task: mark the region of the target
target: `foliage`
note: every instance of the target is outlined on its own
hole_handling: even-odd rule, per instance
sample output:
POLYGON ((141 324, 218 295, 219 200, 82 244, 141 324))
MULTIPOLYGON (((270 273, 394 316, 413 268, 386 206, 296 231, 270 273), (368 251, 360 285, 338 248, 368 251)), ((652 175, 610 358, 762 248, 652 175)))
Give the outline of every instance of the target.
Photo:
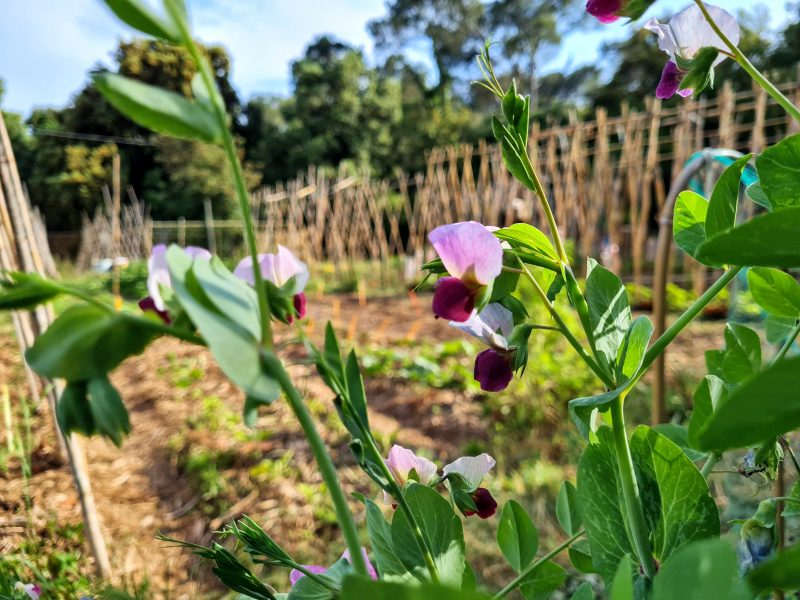
MULTIPOLYGON (((765 501, 739 531, 739 564, 721 534, 720 516, 706 479, 725 452, 748 448, 750 466, 772 481, 787 453, 800 469, 784 436, 800 426, 796 397, 800 358, 787 356, 800 332, 800 284, 778 268, 800 268, 795 234, 800 226, 800 184, 792 174, 800 156, 800 135, 788 137, 756 157, 760 188, 751 194, 766 211, 737 223, 742 170, 751 157, 736 160, 720 177, 709 198, 687 196, 676 206, 675 237, 686 254, 723 274, 656 339, 648 317, 633 318, 627 291, 618 277, 590 258, 585 283, 575 277, 551 206, 527 149, 531 101, 498 80, 486 43, 478 58, 484 89, 496 97, 501 108, 491 126, 510 174, 537 196, 551 236, 523 222, 494 231, 474 222, 443 225, 429 236, 438 256, 423 267, 430 275, 441 276, 433 294, 433 311, 486 346, 475 358, 473 375, 484 392, 497 392, 539 366, 529 347, 540 331, 559 333, 592 376, 567 408, 581 438, 576 485, 564 481, 553 511, 567 538, 549 551, 539 551, 539 531, 522 505, 508 500, 500 512, 496 542, 514 577, 493 599, 518 591, 528 600, 549 597, 566 582, 566 570, 552 560, 566 549, 576 569, 599 574, 612 600, 707 596, 709 591, 744 600, 774 589, 797 590, 798 545, 777 550, 775 498, 765 501), (723 348, 706 352, 707 375, 695 394, 695 407, 688 428, 639 426, 629 435, 624 409, 635 399, 634 391, 656 358, 747 267, 754 300, 772 317, 770 336, 781 341, 780 350, 768 360, 758 333, 742 324, 727 323, 723 348)), ((307 354, 330 393, 355 463, 383 496, 387 512, 361 494, 370 548, 365 548, 330 454, 305 401, 281 357, 293 340, 276 345, 272 328, 304 318, 307 267, 283 247, 277 254, 258 255, 245 180, 220 90, 208 60, 192 39, 183 2, 164 0, 165 17, 145 13, 137 0, 107 0, 125 21, 144 32, 167 38, 188 52, 200 76, 192 80, 192 98, 117 75, 99 75, 99 89, 121 113, 154 130, 221 146, 231 169, 250 256, 232 271, 204 249, 157 248, 148 275, 151 309, 144 316, 116 309, 70 286, 20 274, 6 274, 3 285, 6 309, 29 309, 63 294, 83 301, 63 312, 27 353, 28 364, 40 375, 67 381, 56 411, 63 432, 99 433, 119 445, 130 428, 127 409, 108 376, 122 361, 142 351, 157 336, 170 336, 207 348, 220 369, 244 395, 244 422, 253 424, 259 407, 284 399, 304 433, 331 501, 328 521, 340 527, 346 552, 330 567, 302 565, 251 518, 241 517, 221 532, 236 541, 232 551, 213 540, 207 547, 171 539, 208 561, 222 584, 246 598, 292 600, 383 597, 398 600, 436 596, 468 600, 486 598, 477 583, 467 542, 471 516, 490 520, 500 507, 482 480, 497 463, 488 453, 462 457, 440 469, 437 463, 396 445, 385 459, 371 428, 367 392, 356 350, 343 351, 330 322, 320 348, 296 329, 307 354), (276 594, 252 568, 291 569, 289 594, 276 594)), ((434 48, 442 94, 472 30, 443 31, 442 16, 477 18, 480 4, 400 0, 385 27, 397 34, 432 30, 439 36, 434 48)), ((224 453, 189 453, 185 465, 207 497, 217 496, 226 485, 216 469, 226 463, 224 453)), ((727 53, 796 120, 800 111, 752 65, 732 42, 724 40, 727 53)), ((331 60, 332 73, 355 57, 328 40, 312 51, 312 58, 331 60)), ((700 48, 702 69, 677 61, 697 81, 712 76, 711 51, 700 48)), ((654 0, 628 0, 605 19, 641 14, 654 0)), ((705 19, 689 27, 715 25, 704 4, 697 0, 705 19)), ((300 65, 314 81, 325 74, 312 65, 300 65)), ((221 425, 203 417, 196 426, 213 428, 221 425)), ((355 98, 345 95, 338 100, 352 109, 355 98)), ((797 505, 796 494, 780 501, 797 505)))

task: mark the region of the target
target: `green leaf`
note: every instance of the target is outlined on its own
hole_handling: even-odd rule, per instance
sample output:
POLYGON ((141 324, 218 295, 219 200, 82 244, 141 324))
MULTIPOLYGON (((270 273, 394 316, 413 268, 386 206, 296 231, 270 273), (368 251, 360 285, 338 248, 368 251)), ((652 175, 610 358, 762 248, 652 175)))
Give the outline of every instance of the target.
POLYGON ((653 429, 677 445, 693 463, 703 458, 706 454, 693 449, 689 442, 688 429, 684 426, 672 423, 661 423, 653 427, 653 429))
POLYGON ((522 506, 514 500, 510 500, 505 504, 498 525, 496 537, 498 545, 510 566, 518 573, 528 566, 535 557, 538 547, 538 531, 522 506))
POLYGON ((128 357, 141 353, 147 345, 155 336, 149 328, 138 321, 130 319, 123 313, 109 311, 93 305, 84 304, 74 306, 63 312, 26 352, 26 361, 37 373, 48 378, 61 378, 71 381, 85 381, 97 377, 101 377, 112 370, 128 357))
POLYGON ((202 290, 218 312, 245 329, 252 338, 261 341, 261 331, 258 302, 255 290, 242 280, 232 274, 217 257, 213 257, 210 261, 198 260, 193 263, 192 272, 202 290))
POLYGON ((629 555, 625 554, 620 561, 615 573, 611 587, 610 600, 634 600, 633 577, 633 565, 629 555))
POLYGON ((570 481, 563 482, 556 500, 556 516, 560 525, 567 535, 573 536, 581 529, 582 523, 576 488, 570 481))
POLYGON ((382 511, 379 506, 369 499, 365 499, 367 529, 377 569, 382 579, 390 581, 414 581, 414 577, 403 565, 395 551, 392 539, 391 526, 385 519, 382 511))
MULTIPOLYGON (((652 543, 654 554, 659 561, 664 562, 679 548, 689 542, 719 535, 719 518, 716 506, 703 477, 695 466, 677 445, 650 428, 642 426, 635 431, 630 443, 633 459, 639 473, 638 482, 646 519, 652 532, 652 543)), ((578 470, 578 494, 584 526, 589 537, 593 566, 608 584, 613 578, 619 563, 625 555, 636 555, 629 538, 623 514, 624 506, 612 433, 609 428, 603 427, 597 431, 598 443, 586 448, 580 460, 578 470)))
POLYGON ((713 87, 714 79, 714 63, 719 54, 719 50, 714 47, 704 47, 697 51, 691 61, 685 61, 678 57, 677 60, 682 70, 688 71, 681 81, 680 85, 680 89, 689 89, 693 90, 693 97, 697 98, 708 86, 713 87))
POLYGON ((617 276, 600 265, 596 265, 591 270, 586 282, 586 297, 592 329, 592 337, 608 372, 613 374, 615 361, 626 334, 631 324, 631 312, 624 286, 617 276))
POLYGON ((89 405, 96 430, 100 434, 110 439, 119 448, 122 444, 123 436, 129 434, 131 430, 128 413, 119 394, 110 382, 107 377, 97 377, 89 380, 87 388, 90 401, 89 405))
POLYGON ((623 343, 619 350, 616 362, 617 366, 617 382, 621 384, 630 381, 637 373, 643 362, 646 351, 654 330, 653 325, 649 318, 645 316, 641 316, 635 319, 626 333, 623 343))
POLYGON ((699 439, 699 435, 702 430, 719 404, 724 401, 727 396, 727 389, 724 382, 719 378, 713 375, 707 375, 698 386, 693 397, 693 409, 688 428, 688 440, 692 448, 698 448, 700 444, 699 439))
POLYGON ((736 552, 726 540, 714 539, 692 543, 678 550, 661 568, 655 579, 653 600, 707 600, 712 597, 728 600, 747 600, 753 597, 747 590, 740 576, 736 552))
POLYGON ((11 272, 9 273, 0 273, 0 310, 6 310, 29 309, 46 302, 61 294, 62 290, 55 284, 35 274, 19 272, 11 272))
MULTIPOLYGON (((334 592, 308 577, 301 577, 291 589, 288 596, 288 600, 332 600, 338 597, 334 592)), ((324 575, 328 578, 332 580, 334 584, 339 584, 347 574, 352 572, 352 567, 346 559, 342 558, 326 570, 324 575)))
POLYGON ((595 600, 595 594, 593 589, 591 583, 587 582, 583 582, 575 591, 570 598, 570 600, 595 600))
POLYGON ((572 565, 579 571, 583 573, 597 573, 592 561, 590 543, 587 539, 583 538, 576 541, 569 547, 568 554, 572 565))
POLYGON ((180 37, 178 32, 172 23, 154 14, 144 1, 138 0, 103 0, 115 15, 122 21, 131 27, 143 33, 175 43, 179 42, 180 37))
POLYGON ((797 319, 778 317, 772 315, 768 315, 764 322, 764 327, 767 340, 771 344, 783 343, 793 331, 797 323, 797 319))
POLYGON ((568 411, 573 421, 584 439, 589 439, 589 432, 594 430, 595 423, 593 417, 596 411, 602 413, 607 412, 612 402, 617 399, 624 390, 624 386, 601 394, 571 400, 568 404, 568 411))
POLYGON ((558 256, 549 238, 541 231, 535 227, 524 223, 517 223, 507 227, 496 231, 495 236, 502 240, 507 241, 514 248, 519 248, 534 254, 539 254, 557 263, 559 262, 558 256))
POLYGON ((761 367, 761 343, 758 334, 750 328, 734 323, 727 323, 724 334, 726 349, 722 363, 723 379, 728 383, 738 383, 760 371, 761 367))
POLYGON ((778 270, 764 267, 755 267, 748 270, 748 280, 750 291, 755 301, 766 311, 776 316, 797 319, 800 315, 800 284, 789 274, 778 270))
POLYGON ((567 574, 564 568, 549 560, 540 565, 525 578, 520 585, 519 589, 521 593, 526 600, 547 600, 557 590, 563 585, 567 578, 567 574))
POLYGON ((369 425, 366 402, 366 394, 363 380, 358 363, 357 357, 354 350, 351 350, 347 359, 345 370, 349 402, 356 412, 362 425, 368 428, 369 425))
POLYGON ((340 598, 350 600, 429 600, 433 599, 440 600, 489 600, 489 596, 477 592, 460 590, 448 587, 424 583, 413 587, 393 582, 375 581, 349 574, 344 580, 340 598))
POLYGON ((744 266, 800 267, 800 246, 797 242, 797 233, 800 229, 800 207, 792 207, 757 216, 745 223, 725 233, 718 235, 702 244, 697 251, 696 258, 706 264, 724 264, 744 266))
POLYGON ((758 181, 747 187, 746 194, 753 202, 769 210, 772 210, 772 206, 761 185, 758 181))
MULTIPOLYGON (((461 520, 455 513, 447 500, 432 488, 416 483, 411 483, 404 492, 405 499, 422 531, 423 536, 431 552, 439 573, 441 583, 457 587, 461 586, 465 563, 465 548, 461 520)), ((425 561, 404 511, 399 508, 395 513, 391 526, 392 539, 396 554, 404 566, 420 579, 427 580, 429 576, 425 561)))
POLYGON ((800 517, 800 480, 797 480, 792 487, 789 496, 795 500, 794 502, 786 502, 782 515, 785 518, 795 518, 800 517))
POLYGON ((797 391, 800 387, 800 357, 793 357, 778 362, 744 382, 719 403, 718 407, 699 434, 698 443, 701 449, 718 451, 755 445, 774 437, 800 427, 800 405, 797 401, 797 391))
POLYGON ((65 437, 74 432, 78 432, 88 437, 94 435, 97 431, 87 396, 87 387, 85 382, 72 382, 67 384, 58 401, 56 409, 56 415, 58 424, 65 437))
POLYGON ((800 206, 800 181, 798 177, 800 173, 800 135, 796 134, 788 137, 763 151, 756 159, 756 164, 760 185, 764 193, 769 199, 770 205, 776 210, 787 207, 795 207, 800 206))
POLYGON ((703 196, 691 191, 684 191, 679 194, 675 204, 673 220, 673 236, 677 246, 692 257, 696 257, 698 248, 707 240, 705 224, 710 203, 703 196))
POLYGON ((795 545, 773 558, 761 564, 748 574, 748 581, 752 589, 758 592, 768 591, 773 589, 792 590, 800 588, 800 545, 795 545))
POLYGON ((736 222, 736 215, 740 190, 740 185, 742 173, 752 155, 748 154, 740 158, 725 169, 714 187, 709 203, 705 226, 706 237, 711 238, 718 234, 723 233, 733 228, 736 222))
POLYGON ((220 143, 223 138, 223 131, 214 115, 205 105, 192 102, 179 94, 115 74, 103 72, 94 76, 94 82, 98 89, 116 109, 135 122, 156 132, 187 139, 195 139, 211 143, 220 143))
MULTIPOLYGON (((194 265, 206 262, 201 260, 194 261, 180 248, 173 245, 167 250, 167 258, 174 295, 200 332, 207 343, 216 361, 224 373, 249 396, 264 403, 272 402, 280 395, 280 389, 274 378, 268 376, 264 360, 270 356, 262 353, 258 342, 249 331, 220 312, 209 297, 194 272, 194 265)), ((202 273, 208 275, 205 265, 200 267, 202 273)))

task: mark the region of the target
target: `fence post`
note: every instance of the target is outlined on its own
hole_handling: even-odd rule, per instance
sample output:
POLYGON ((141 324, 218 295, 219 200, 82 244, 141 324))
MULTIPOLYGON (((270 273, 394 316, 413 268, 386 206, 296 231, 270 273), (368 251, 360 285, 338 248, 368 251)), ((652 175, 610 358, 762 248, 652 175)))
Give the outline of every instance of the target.
POLYGON ((214 222, 213 218, 212 205, 210 199, 206 198, 204 201, 204 211, 205 225, 208 242, 208 248, 212 255, 217 255, 217 247, 214 222))
POLYGON ((178 245, 184 249, 186 245, 186 219, 182 216, 178 218, 177 229, 178 245))

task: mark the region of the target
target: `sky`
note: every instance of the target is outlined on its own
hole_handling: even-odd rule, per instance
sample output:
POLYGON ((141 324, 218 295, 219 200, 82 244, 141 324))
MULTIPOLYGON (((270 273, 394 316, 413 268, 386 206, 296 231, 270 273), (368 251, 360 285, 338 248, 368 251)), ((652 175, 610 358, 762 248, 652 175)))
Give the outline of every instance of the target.
MULTIPOLYGON (((187 0, 196 37, 205 42, 223 44, 233 56, 233 83, 244 99, 257 94, 288 94, 290 89, 289 63, 302 55, 305 46, 318 34, 329 33, 363 50, 369 61, 373 48, 366 26, 369 21, 385 14, 384 0, 187 0)), ((133 31, 118 22, 99 0, 13 0, 4 2, 0 31, 0 77, 7 83, 3 109, 29 114, 32 107, 63 106, 87 81, 86 72, 99 62, 110 66, 117 41, 134 37, 133 31)), ((561 49, 543 66, 545 72, 598 61, 599 47, 605 42, 628 37, 631 27, 618 22, 610 26, 597 25, 565 36, 561 49)), ((772 27, 781 26, 789 18, 783 0, 762 0, 768 7, 772 27)), ((676 12, 688 4, 688 0, 659 0, 657 14, 676 12)), ((732 11, 751 6, 755 0, 717 0, 717 4, 732 11)))

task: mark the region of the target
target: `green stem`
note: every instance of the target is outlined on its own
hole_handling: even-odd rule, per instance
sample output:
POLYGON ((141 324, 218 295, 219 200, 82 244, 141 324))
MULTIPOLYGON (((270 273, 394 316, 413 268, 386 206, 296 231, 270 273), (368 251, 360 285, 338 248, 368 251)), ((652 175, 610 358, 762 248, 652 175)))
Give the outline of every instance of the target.
POLYGON ((570 538, 543 556, 521 571, 517 577, 493 597, 492 600, 499 600, 521 585, 527 577, 543 564, 554 557, 567 548, 586 532, 582 529, 570 538))
POLYGON ((209 95, 222 135, 222 144, 233 173, 236 194, 244 224, 244 235, 253 266, 254 286, 257 294, 260 316, 262 343, 268 348, 272 348, 271 316, 267 291, 259 265, 255 229, 250 207, 249 195, 233 137, 229 128, 227 111, 212 74, 207 61, 201 54, 191 35, 184 17, 173 2, 165 2, 166 8, 179 30, 186 48, 192 57, 209 95))
POLYGON ((796 472, 800 477, 800 464, 794 451, 791 445, 786 437, 782 435, 779 439, 785 451, 788 452, 794 466, 796 472))
POLYGON ((321 437, 307 409, 299 392, 294 386, 279 359, 268 351, 262 354, 265 366, 273 377, 277 380, 287 399, 308 441, 317 463, 321 475, 333 502, 336 515, 350 554, 350 560, 356 573, 367 577, 367 568, 361 549, 358 533, 343 490, 339 481, 336 469, 321 437))
POLYGON ((708 476, 712 473, 713 469, 718 463, 722 457, 719 453, 712 452, 707 455, 707 458, 700 472, 704 478, 708 478, 708 476))
POLYGON ((586 351, 576 337, 569 329, 555 308, 552 302, 548 299, 546 294, 525 264, 520 261, 523 270, 533 286, 537 294, 540 298, 561 332, 583 360, 591 369, 603 382, 608 388, 614 388, 614 383, 595 361, 586 351))
POLYGON ((403 495, 400 487, 383 459, 382 455, 371 433, 363 423, 361 425, 362 429, 365 433, 364 437, 377 462, 380 464, 383 475, 389 481, 391 495, 396 501, 408 520, 413 535, 419 549, 423 556, 432 581, 438 583, 440 578, 437 567, 433 558, 432 554, 424 537, 420 526, 403 495))
POLYGON ((639 490, 625 427, 623 410, 624 396, 620 396, 613 401, 610 408, 616 453, 620 478, 631 537, 645 576, 652 581, 655 575, 655 564, 649 540, 649 534, 639 490))
POLYGON ((791 332, 778 352, 773 359, 772 364, 774 364, 782 359, 792 347, 796 339, 800 333, 800 322, 799 320, 795 327, 791 332))
POLYGON ((552 209, 549 203, 545 192, 537 173, 533 167, 527 152, 527 148, 523 148, 521 154, 524 158, 524 166, 533 184, 532 190, 537 194, 546 217, 556 251, 561 261, 564 265, 569 266, 569 262, 564 245, 559 232, 552 209))
POLYGON ((631 388, 637 383, 655 360, 677 336, 680 332, 688 326, 702 311, 728 284, 740 271, 742 267, 733 267, 727 271, 676 320, 654 343, 645 354, 642 364, 637 374, 630 383, 631 388))
POLYGON ((797 121, 800 122, 800 110, 773 84, 755 67, 738 47, 724 33, 713 19, 704 4, 701 0, 694 0, 710 26, 730 50, 733 56, 742 68, 789 114, 797 121))

